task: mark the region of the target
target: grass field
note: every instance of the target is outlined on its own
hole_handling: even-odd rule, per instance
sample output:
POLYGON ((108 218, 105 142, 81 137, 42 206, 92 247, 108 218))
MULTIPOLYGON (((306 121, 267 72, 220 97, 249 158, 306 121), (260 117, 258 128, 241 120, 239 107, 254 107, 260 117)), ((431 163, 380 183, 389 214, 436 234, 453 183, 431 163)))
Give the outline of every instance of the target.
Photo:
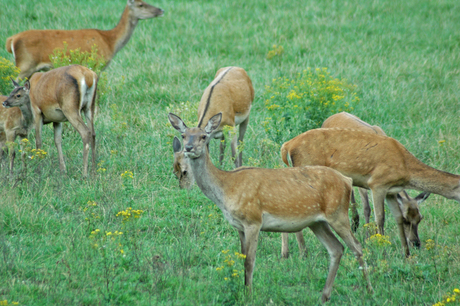
MULTIPOLYGON (((26 169, 17 158, 14 176, 8 179, 4 169, 0 178, 0 305, 111 305, 318 305, 327 274, 328 258, 326 250, 309 231, 305 231, 309 253, 302 259, 291 236, 291 258, 280 259, 280 233, 261 233, 257 256, 252 297, 245 295, 242 276, 243 262, 233 253, 240 252, 238 234, 224 219, 217 207, 196 187, 192 191, 180 190, 172 169, 172 139, 179 134, 168 124, 167 115, 172 110, 191 126, 196 123, 196 109, 202 93, 220 67, 242 66, 252 79, 256 93, 244 147, 243 164, 271 168, 283 166, 278 153, 282 141, 272 141, 263 125, 268 115, 264 102, 265 91, 275 77, 291 78, 308 67, 326 68, 332 76, 356 85, 360 100, 351 112, 366 121, 380 126, 426 164, 451 173, 460 173, 459 108, 460 84, 460 2, 453 0, 362 1, 357 0, 227 1, 160 1, 149 2, 165 10, 164 17, 140 22, 128 44, 116 56, 107 70, 108 89, 99 99, 96 123, 97 143, 97 173, 87 179, 82 178, 82 145, 80 137, 68 123, 64 128, 63 147, 68 173, 61 176, 51 126, 45 126, 43 138, 47 158, 28 160, 26 169), (267 55, 274 45, 282 46, 285 53, 270 60, 267 55), (229 256, 236 263, 231 268, 224 265, 229 256), (130 209, 132 217, 123 217, 130 209)), ((391 244, 366 241, 363 226, 355 234, 363 244, 375 294, 368 294, 352 254, 346 249, 332 292, 330 305, 433 305, 460 287, 460 209, 457 202, 432 194, 421 209, 425 217, 420 226, 421 250, 413 249, 410 259, 404 259, 394 219, 387 213, 386 232, 391 244)), ((126 1, 79 0, 68 2, 46 0, 12 1, 0 0, 0 42, 16 33, 30 29, 113 28, 119 20, 126 1)), ((233 169, 228 151, 223 168, 233 169)), ((211 144, 211 154, 217 157, 218 143, 211 144)), ((2 46, 0 56, 14 61, 2 46)))

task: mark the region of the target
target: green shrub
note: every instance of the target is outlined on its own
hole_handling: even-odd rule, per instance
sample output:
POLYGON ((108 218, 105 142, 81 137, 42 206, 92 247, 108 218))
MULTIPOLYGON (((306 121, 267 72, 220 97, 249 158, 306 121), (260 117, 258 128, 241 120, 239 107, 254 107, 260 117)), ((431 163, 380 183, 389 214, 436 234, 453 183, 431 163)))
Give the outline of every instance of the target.
POLYGON ((8 96, 11 91, 12 91, 13 87, 10 77, 14 79, 16 79, 20 73, 20 69, 16 67, 13 63, 6 59, 2 57, 0 57, 0 94, 8 96))
POLYGON ((265 106, 269 115, 263 123, 265 130, 273 140, 279 143, 294 137, 310 129, 319 128, 325 119, 335 113, 343 111, 353 111, 353 105, 359 102, 356 92, 356 85, 350 84, 346 81, 331 77, 326 68, 317 68, 313 70, 309 68, 299 73, 292 79, 285 77, 281 77, 272 80, 272 84, 266 87, 263 97, 265 102, 265 106))

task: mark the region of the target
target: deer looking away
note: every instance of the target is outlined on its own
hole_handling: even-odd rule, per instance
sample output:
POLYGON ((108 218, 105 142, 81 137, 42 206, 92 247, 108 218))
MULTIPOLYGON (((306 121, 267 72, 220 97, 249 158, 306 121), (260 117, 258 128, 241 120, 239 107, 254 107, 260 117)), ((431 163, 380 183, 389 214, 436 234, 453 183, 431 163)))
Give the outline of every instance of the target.
MULTIPOLYGON (((0 105, 0 148, 2 156, 7 142, 14 142, 18 136, 22 139, 27 138, 30 131, 34 124, 33 115, 30 100, 22 99, 25 94, 26 96, 25 89, 13 80, 12 81, 15 88, 8 97, 4 96, 0 96, 0 101, 2 101, 3 108, 0 105)), ((15 150, 11 148, 9 152, 10 162, 9 167, 11 175, 13 173, 13 169, 15 154, 15 150)))
POLYGON ((95 100, 97 83, 97 77, 96 73, 85 67, 78 65, 73 65, 54 69, 46 73, 40 72, 34 74, 29 81, 26 82, 24 86, 16 88, 7 100, 11 105, 30 104, 33 112, 27 114, 23 112, 24 120, 28 122, 33 121, 36 134, 36 146, 39 150, 42 145, 41 133, 43 124, 53 123, 54 129, 54 139, 58 152, 61 172, 66 172, 66 168, 61 147, 62 139, 62 122, 69 121, 74 128, 79 132, 83 142, 83 175, 87 176, 89 149, 91 144, 92 156, 92 162, 93 170, 95 167, 95 142, 94 119, 95 100), (80 113, 84 113, 88 126, 84 122, 80 113))
MULTIPOLYGON (((222 164, 226 145, 224 131, 224 126, 235 127, 239 125, 239 134, 234 136, 231 143, 232 155, 236 167, 242 166, 242 151, 237 156, 237 147, 242 143, 248 124, 250 111, 254 97, 254 91, 252 82, 244 69, 239 67, 226 67, 218 70, 214 79, 211 83, 205 90, 198 107, 198 116, 199 120, 198 127, 204 127, 204 124, 208 122, 210 118, 218 113, 222 113, 222 120, 219 126, 213 133, 212 138, 221 139, 219 163, 222 164)), ((190 167, 181 147, 180 141, 175 139, 173 143, 174 157, 173 170, 176 176, 179 180, 179 187, 190 189, 194 182, 190 167)))
POLYGON ((386 199, 392 213, 396 220, 402 245, 406 256, 410 255, 404 228, 405 219, 401 210, 397 194, 405 189, 411 189, 438 194, 450 199, 460 200, 460 176, 437 170, 424 164, 414 156, 401 144, 393 138, 352 129, 340 129, 336 128, 330 129, 323 128, 308 131, 283 144, 281 154, 283 160, 287 165, 289 159, 293 167, 319 165, 330 167, 337 170, 346 176, 352 178, 354 186, 371 189, 373 198, 375 219, 377 224, 379 234, 384 234, 384 200, 386 199))
POLYGON ((37 71, 51 69, 52 65, 49 57, 56 48, 64 48, 64 41, 68 46, 68 50, 79 49, 83 52, 90 52, 93 45, 97 46, 98 54, 104 58, 107 66, 117 52, 127 44, 139 20, 152 18, 163 15, 163 10, 148 4, 140 0, 128 0, 125 9, 117 26, 111 30, 86 29, 76 30, 30 30, 22 32, 10 37, 6 41, 6 50, 14 56, 16 62, 16 66, 21 69, 19 78, 28 78, 37 71))
POLYGON ((184 153, 187 157, 197 184, 204 194, 218 206, 229 223, 238 230, 241 246, 241 251, 245 256, 245 285, 251 289, 259 231, 286 232, 297 232, 306 227, 310 228, 329 252, 330 258, 329 271, 321 299, 324 303, 330 298, 332 287, 344 248, 331 230, 331 226, 353 252, 362 270, 369 291, 373 292, 362 256, 362 248, 352 233, 348 217, 348 208, 352 189, 351 180, 333 169, 325 167, 313 167, 269 169, 242 167, 232 171, 223 171, 214 166, 209 156, 208 143, 221 124, 222 114, 218 112, 200 127, 188 128, 178 116, 169 113, 169 121, 182 135, 184 146, 184 153))
MULTIPOLYGON (((401 209, 406 237, 415 247, 420 247, 420 239, 418 233, 418 226, 423 217, 420 212, 419 204, 428 198, 431 193, 423 192, 414 198, 410 197, 405 190, 397 194, 397 200, 401 209)), ((386 136, 384 132, 380 127, 371 125, 357 117, 346 112, 343 112, 333 115, 326 119, 322 125, 322 128, 346 128, 374 134, 386 136)), ((365 188, 358 188, 363 203, 364 213, 366 223, 370 223, 370 215, 371 211, 367 191, 365 188)), ((352 228, 355 232, 359 224, 359 216, 356 207, 356 202, 352 191, 351 204, 352 218, 352 228)), ((282 233, 282 256, 287 258, 289 253, 288 248, 288 237, 286 233, 282 233)), ((304 248, 305 244, 302 233, 295 233, 301 252, 305 252, 304 248)))

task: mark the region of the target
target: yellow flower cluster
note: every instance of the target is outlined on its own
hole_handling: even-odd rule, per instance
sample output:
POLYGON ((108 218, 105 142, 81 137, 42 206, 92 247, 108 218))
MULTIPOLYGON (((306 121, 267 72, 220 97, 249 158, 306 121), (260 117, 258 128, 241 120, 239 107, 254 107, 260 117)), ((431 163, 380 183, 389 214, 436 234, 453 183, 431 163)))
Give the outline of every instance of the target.
POLYGON ((460 301, 460 289, 456 288, 455 287, 452 294, 447 294, 449 295, 445 296, 442 302, 438 302, 432 305, 435 306, 445 306, 446 304, 455 303, 455 302, 459 303, 460 301))
POLYGON ((434 240, 430 239, 428 239, 427 241, 426 239, 426 244, 425 246, 426 250, 430 250, 435 248, 436 245, 435 244, 434 240))
POLYGON ((130 207, 128 207, 125 211, 121 211, 116 214, 116 217, 122 217, 122 222, 126 222, 131 220, 140 218, 141 216, 144 212, 144 210, 134 210, 130 207))
POLYGON ((280 45, 273 45, 272 48, 273 49, 268 51, 266 58, 270 60, 274 58, 275 57, 281 57, 284 53, 284 48, 280 45))
POLYGON ((13 88, 12 85, 10 78, 16 79, 19 73, 20 73, 20 69, 15 66, 12 62, 2 57, 0 57, 0 93, 5 94, 9 94, 13 88))
POLYGON ((371 236, 368 240, 374 244, 379 245, 377 246, 391 245, 391 243, 389 240, 389 236, 385 236, 377 233, 377 234, 371 236))
POLYGON ((11 303, 7 303, 9 302, 6 300, 0 300, 0 306, 16 305, 19 305, 19 302, 11 301, 11 303))
POLYGON ((133 179, 133 172, 131 171, 126 171, 120 175, 122 176, 120 177, 124 178, 128 178, 133 179))

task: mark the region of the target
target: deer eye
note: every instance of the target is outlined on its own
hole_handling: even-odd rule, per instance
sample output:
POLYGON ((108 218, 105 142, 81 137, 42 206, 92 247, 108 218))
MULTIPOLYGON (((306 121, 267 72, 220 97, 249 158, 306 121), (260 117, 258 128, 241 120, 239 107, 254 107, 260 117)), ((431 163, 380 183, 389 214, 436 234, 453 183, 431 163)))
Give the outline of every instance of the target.
POLYGON ((206 139, 206 135, 204 135, 201 137, 203 141, 204 140, 206 139))
POLYGON ((141 3, 137 6, 142 7, 143 7, 143 3, 141 3))
POLYGON ((187 172, 185 169, 182 173, 184 177, 187 173, 187 172))
POLYGON ((19 94, 15 96, 18 98, 20 98, 22 96, 19 94))
POLYGON ((181 135, 182 139, 185 139, 185 135, 181 135))

